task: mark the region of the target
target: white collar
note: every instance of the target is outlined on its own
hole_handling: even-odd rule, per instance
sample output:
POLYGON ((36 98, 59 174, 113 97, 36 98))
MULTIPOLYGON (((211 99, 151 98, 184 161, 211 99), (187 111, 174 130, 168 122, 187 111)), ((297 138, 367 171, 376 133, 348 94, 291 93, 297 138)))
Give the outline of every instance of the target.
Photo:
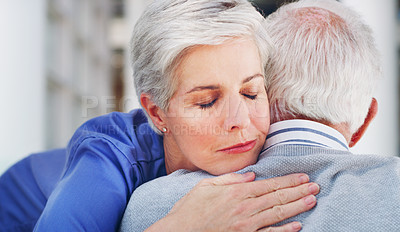
POLYGON ((338 150, 349 151, 349 148, 346 140, 342 134, 336 130, 330 127, 320 123, 314 121, 306 120, 294 119, 296 120, 287 120, 278 122, 271 125, 269 131, 266 141, 264 145, 263 151, 277 145, 286 145, 290 144, 311 146, 318 147, 329 148, 338 150))

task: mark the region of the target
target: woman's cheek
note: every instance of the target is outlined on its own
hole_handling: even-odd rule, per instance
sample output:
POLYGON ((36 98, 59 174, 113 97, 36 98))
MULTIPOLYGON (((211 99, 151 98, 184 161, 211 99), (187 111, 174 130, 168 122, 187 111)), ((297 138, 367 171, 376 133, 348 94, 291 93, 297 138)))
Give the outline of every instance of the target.
POLYGON ((250 115, 254 124, 258 130, 265 134, 269 132, 268 131, 270 123, 270 118, 269 114, 268 101, 265 101, 262 105, 261 101, 260 104, 256 104, 252 111, 251 110, 250 115))

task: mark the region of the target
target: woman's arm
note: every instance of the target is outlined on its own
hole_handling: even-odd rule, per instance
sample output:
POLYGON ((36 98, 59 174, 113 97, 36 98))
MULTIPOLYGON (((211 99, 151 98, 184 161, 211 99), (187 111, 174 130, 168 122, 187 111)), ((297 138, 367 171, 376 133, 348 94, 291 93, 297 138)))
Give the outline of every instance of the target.
POLYGON ((141 110, 135 110, 128 113, 120 113, 116 112, 91 119, 85 123, 79 128, 69 142, 67 150, 67 162, 64 173, 59 182, 51 194, 44 210, 35 227, 37 231, 114 231, 118 229, 121 218, 131 194, 136 187, 143 183, 160 176, 166 175, 162 143, 162 138, 151 129, 144 114, 141 110))
POLYGON ((114 231, 117 229, 128 200, 133 180, 131 179, 132 173, 128 162, 123 162, 124 157, 113 144, 102 138, 88 138, 83 141, 73 153, 68 162, 67 170, 50 197, 42 214, 35 227, 35 231, 114 231))
POLYGON ((295 174, 263 180, 253 181, 255 177, 254 173, 248 173, 246 174, 229 174, 214 178, 206 179, 197 184, 189 193, 175 204, 173 208, 167 216, 151 226, 146 231, 227 231, 298 231, 302 228, 300 222, 293 222, 280 227, 270 228, 265 228, 269 226, 306 211, 315 206, 316 202, 315 194, 319 193, 319 187, 314 183, 306 183, 310 180, 306 174, 295 174))

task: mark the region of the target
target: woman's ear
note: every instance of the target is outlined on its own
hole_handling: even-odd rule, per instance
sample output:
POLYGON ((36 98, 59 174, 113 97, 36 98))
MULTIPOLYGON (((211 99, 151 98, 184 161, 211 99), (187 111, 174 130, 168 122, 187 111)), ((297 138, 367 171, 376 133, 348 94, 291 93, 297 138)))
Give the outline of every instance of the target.
POLYGON ((154 125, 161 131, 166 125, 166 116, 163 110, 155 104, 152 100, 150 95, 146 93, 142 93, 140 96, 140 101, 142 106, 147 113, 150 117, 154 125))
POLYGON ((369 125, 375 117, 377 113, 378 109, 378 104, 376 99, 374 98, 373 98, 370 106, 369 111, 365 119, 364 123, 352 136, 351 140, 349 144, 349 147, 353 147, 361 138, 363 136, 369 125))

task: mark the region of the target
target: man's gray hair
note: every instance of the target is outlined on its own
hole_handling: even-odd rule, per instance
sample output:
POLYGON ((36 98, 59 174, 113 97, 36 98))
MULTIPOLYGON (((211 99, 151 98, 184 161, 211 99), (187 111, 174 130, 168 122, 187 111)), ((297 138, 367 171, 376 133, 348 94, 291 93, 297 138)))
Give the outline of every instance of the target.
MULTIPOLYGON (((156 0, 147 7, 135 26, 131 42, 131 54, 134 82, 138 99, 143 92, 149 94, 155 104, 164 110, 168 110, 169 102, 177 87, 174 75, 174 70, 187 49, 199 45, 218 45, 235 38, 248 38, 253 40, 258 48, 263 67, 267 63, 271 47, 271 43, 266 31, 264 17, 246 0, 156 0)), ((159 132, 152 123, 149 118, 149 122, 157 132, 159 132)))
POLYGON ((346 123, 353 134, 363 123, 368 111, 378 79, 381 77, 381 65, 379 55, 375 45, 371 29, 365 24, 357 13, 340 3, 333 0, 305 0, 285 5, 267 18, 267 29, 277 50, 271 56, 271 60, 266 69, 266 79, 271 107, 271 122, 294 118, 304 118, 334 124, 346 123))

